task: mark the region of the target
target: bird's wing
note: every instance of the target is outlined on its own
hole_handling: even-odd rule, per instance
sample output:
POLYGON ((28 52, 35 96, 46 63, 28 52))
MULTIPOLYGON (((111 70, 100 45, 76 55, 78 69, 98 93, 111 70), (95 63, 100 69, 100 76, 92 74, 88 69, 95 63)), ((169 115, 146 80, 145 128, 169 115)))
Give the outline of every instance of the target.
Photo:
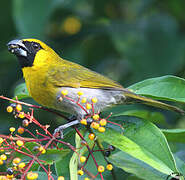
POLYGON ((123 87, 119 84, 112 80, 102 75, 88 69, 75 63, 63 60, 60 61, 59 64, 51 66, 48 71, 48 77, 52 83, 56 86, 61 87, 71 87, 78 88, 82 87, 91 88, 116 89, 123 89, 123 87))

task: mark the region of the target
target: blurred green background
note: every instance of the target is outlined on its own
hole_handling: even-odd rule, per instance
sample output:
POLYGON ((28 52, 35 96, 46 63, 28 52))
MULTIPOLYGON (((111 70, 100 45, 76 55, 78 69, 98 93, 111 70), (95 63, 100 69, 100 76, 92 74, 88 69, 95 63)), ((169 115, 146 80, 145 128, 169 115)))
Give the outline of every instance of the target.
MULTIPOLYGON (((1 94, 12 98, 14 89, 22 80, 22 73, 15 57, 8 52, 6 44, 12 39, 21 38, 37 38, 47 43, 64 58, 81 64, 87 67, 106 75, 119 82, 126 87, 136 82, 152 77, 156 77, 169 74, 185 77, 185 0, 174 0, 115 0, 90 0, 92 1, 82 0, 10 0, 1 2, 0 11, 0 95, 1 94)), ((6 107, 8 103, 0 100, 0 133, 7 131, 7 127, 14 125, 16 121, 6 112, 6 107)))

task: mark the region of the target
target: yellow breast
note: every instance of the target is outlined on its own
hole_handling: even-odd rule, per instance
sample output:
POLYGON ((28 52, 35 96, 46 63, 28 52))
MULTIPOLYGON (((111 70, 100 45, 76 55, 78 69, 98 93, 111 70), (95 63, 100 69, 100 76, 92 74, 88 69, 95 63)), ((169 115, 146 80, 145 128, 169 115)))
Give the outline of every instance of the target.
POLYGON ((52 108, 53 108, 53 104, 55 103, 56 99, 56 97, 57 89, 55 89, 52 83, 50 83, 47 77, 47 67, 42 68, 26 67, 24 68, 23 69, 23 74, 25 79, 26 85, 31 96, 35 101, 44 106, 46 106, 52 108))

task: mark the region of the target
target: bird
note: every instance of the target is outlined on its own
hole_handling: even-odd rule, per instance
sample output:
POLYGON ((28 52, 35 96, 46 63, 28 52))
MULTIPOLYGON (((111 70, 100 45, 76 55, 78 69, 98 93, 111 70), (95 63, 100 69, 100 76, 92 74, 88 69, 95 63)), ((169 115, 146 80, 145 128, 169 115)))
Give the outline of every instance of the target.
POLYGON ((185 112, 177 107, 146 97, 139 95, 124 87, 120 84, 114 81, 107 77, 76 63, 66 60, 62 58, 51 48, 43 42, 36 39, 29 38, 27 39, 19 39, 11 40, 7 45, 10 52, 16 56, 18 60, 21 67, 27 88, 30 95, 35 101, 45 107, 64 112, 67 112, 75 116, 72 121, 66 124, 59 126, 55 131, 55 133, 58 132, 62 133, 64 129, 70 126, 78 124, 82 118, 83 118, 88 114, 82 108, 70 99, 77 101, 79 91, 83 92, 82 98, 86 98, 87 102, 91 102, 92 98, 96 97, 98 100, 95 107, 94 106, 96 112, 100 112, 109 107, 115 105, 120 104, 141 103, 152 106, 165 109, 170 110, 183 114, 185 112), (66 91, 68 92, 67 96, 71 99, 65 98, 61 99, 61 91, 66 91))

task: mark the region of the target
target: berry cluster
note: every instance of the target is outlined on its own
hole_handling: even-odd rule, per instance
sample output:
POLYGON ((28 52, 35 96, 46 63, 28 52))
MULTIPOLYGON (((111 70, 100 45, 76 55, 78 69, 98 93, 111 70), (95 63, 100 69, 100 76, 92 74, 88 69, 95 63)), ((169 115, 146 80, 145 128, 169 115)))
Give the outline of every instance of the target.
MULTIPOLYGON (((92 98, 91 102, 87 102, 87 100, 84 96, 82 99, 83 92, 79 91, 77 94, 78 100, 76 101, 68 97, 68 90, 62 90, 60 100, 67 99, 70 101, 74 102, 88 114, 80 121, 80 122, 86 130, 87 137, 90 141, 88 142, 87 138, 85 138, 85 134, 82 135, 80 131, 77 127, 73 127, 81 139, 81 147, 77 149, 69 143, 59 140, 58 138, 60 134, 58 133, 53 135, 48 131, 49 125, 43 125, 39 123, 34 116, 34 108, 44 109, 45 110, 56 114, 60 116, 60 114, 39 106, 29 104, 15 100, 0 96, 1 98, 14 102, 7 107, 7 112, 13 114, 16 119, 20 119, 22 121, 22 125, 16 129, 15 127, 10 127, 9 130, 10 131, 9 135, 0 135, 0 165, 7 167, 7 171, 1 173, 0 179, 4 178, 11 179, 36 179, 39 177, 38 173, 33 171, 32 168, 35 164, 38 164, 42 170, 46 173, 49 179, 54 179, 52 175, 51 168, 51 164, 49 164, 41 158, 43 154, 47 154, 50 150, 55 149, 61 151, 63 150, 63 148, 59 148, 59 144, 66 146, 70 149, 75 153, 79 159, 79 169, 76 173, 80 176, 85 175, 89 177, 84 177, 84 180, 93 179, 100 175, 101 179, 103 180, 103 176, 102 174, 105 170, 112 171, 113 167, 106 159, 114 149, 110 148, 106 149, 101 145, 97 136, 96 135, 96 131, 105 132, 107 123, 113 123, 107 119, 111 116, 111 114, 106 118, 101 118, 99 112, 95 112, 95 107, 98 100, 96 97, 92 98), (98 174, 94 175, 85 167, 88 161, 91 156, 97 169, 97 173, 98 174), (106 161, 106 165, 99 165, 94 155, 97 152, 101 152, 104 157, 106 161), (23 105, 30 107, 31 112, 24 112, 22 106, 23 105), (37 129, 34 131, 30 131, 29 128, 32 123, 36 125, 37 129), (87 149, 88 155, 79 151, 79 150, 85 148, 87 149), (34 146, 29 146, 30 142, 34 144, 34 146), (40 129, 45 132, 41 133, 40 129)), ((59 176, 57 180, 64 180, 64 176, 59 176)), ((65 117, 62 114, 61 117, 65 117)))

